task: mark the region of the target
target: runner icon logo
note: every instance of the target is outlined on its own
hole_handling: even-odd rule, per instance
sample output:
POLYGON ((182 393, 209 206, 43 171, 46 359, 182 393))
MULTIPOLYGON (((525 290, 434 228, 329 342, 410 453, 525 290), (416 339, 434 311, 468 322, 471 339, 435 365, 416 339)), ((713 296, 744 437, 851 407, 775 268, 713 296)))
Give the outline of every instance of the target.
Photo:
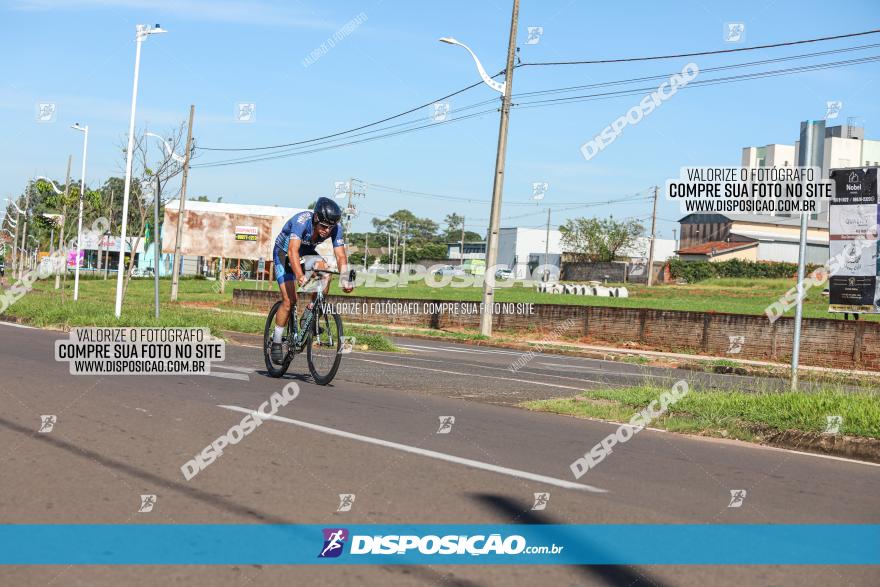
POLYGON ((138 510, 139 513, 147 513, 151 512, 156 504, 157 498, 156 494, 141 494, 141 504, 138 510))
POLYGON ((731 499, 728 508, 737 508, 741 507, 745 499, 747 494, 747 490, 730 490, 731 499))
POLYGON ((351 510, 355 499, 355 494, 339 494, 340 502, 336 512, 346 512, 351 510))
POLYGON ((41 415, 41 424, 38 433, 48 433, 52 431, 57 420, 57 415, 41 415))
POLYGON ((455 416, 439 416, 440 424, 436 434, 449 434, 455 421, 455 416))
POLYGON ((343 528, 330 528, 322 530, 324 538, 323 543, 323 547, 317 558, 335 558, 340 556, 344 549, 344 545, 349 536, 348 530, 343 528))
POLYGON ((531 509, 534 511, 538 511, 545 510, 547 505, 549 501, 549 493, 545 492, 541 493, 534 493, 534 503, 531 509))
POLYGON ((831 415, 826 417, 826 426, 822 434, 838 434, 844 418, 840 415, 831 415))

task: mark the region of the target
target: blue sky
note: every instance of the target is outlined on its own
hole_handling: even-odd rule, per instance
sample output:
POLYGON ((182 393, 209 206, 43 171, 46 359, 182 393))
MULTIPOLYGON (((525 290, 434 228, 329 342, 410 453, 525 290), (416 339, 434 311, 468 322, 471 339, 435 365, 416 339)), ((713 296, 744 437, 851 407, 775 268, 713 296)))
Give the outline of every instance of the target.
MULTIPOLYGON (((465 50, 436 42, 440 36, 453 36, 471 46, 492 74, 504 68, 511 2, 502 0, 415 2, 376 1, 329 2, 85 0, 15 0, 0 4, 0 50, 5 57, 0 90, 0 189, 4 196, 18 194, 31 176, 46 175, 63 179, 67 155, 74 155, 74 177, 79 175, 82 135, 68 128, 74 122, 90 125, 89 182, 121 174, 123 163, 119 147, 128 126, 137 23, 159 23, 170 33, 149 38, 143 47, 136 123, 160 133, 184 120, 191 102, 197 106, 194 133, 201 147, 249 147, 292 142, 358 126, 433 100, 480 79, 465 50), (301 61, 361 12, 367 19, 308 68, 301 61), (56 123, 36 123, 35 109, 38 102, 57 103, 56 123), (235 122, 236 103, 256 103, 255 123, 235 122)), ((794 142, 800 120, 823 118, 828 99, 844 102, 838 123, 859 115, 869 138, 880 138, 880 102, 875 98, 880 65, 874 63, 681 91, 588 162, 579 147, 639 101, 642 94, 556 106, 512 110, 503 209, 503 226, 544 226, 547 206, 623 198, 676 176, 683 165, 739 165, 742 146, 794 142), (548 182, 549 190, 541 205, 530 204, 532 182, 548 182)), ((404 208, 439 221, 453 210, 468 217, 468 229, 484 234, 492 186, 498 127, 497 111, 470 119, 349 147, 247 165, 192 169, 188 194, 233 202, 303 207, 317 196, 332 194, 334 182, 357 176, 369 183, 480 200, 476 203, 434 199, 368 188, 354 230, 366 229, 371 217, 404 208)), ((518 36, 523 62, 596 59, 724 49, 879 29, 876 2, 816 2, 794 1, 734 2, 690 1, 641 3, 523 1, 518 36), (726 21, 746 24, 745 43, 724 43, 723 31, 726 21), (528 26, 544 27, 539 44, 525 44, 528 26)), ((678 72, 688 59, 644 63, 520 68, 515 71, 514 93, 678 72)), ((880 35, 817 44, 693 59, 702 68, 880 42, 880 35)), ((554 226, 570 216, 650 217, 650 200, 554 212, 554 226)), ((498 94, 484 85, 450 99, 451 110, 495 98, 498 94)), ((660 200, 659 236, 671 239, 679 214, 675 206, 660 200)), ((794 62, 798 65, 878 55, 880 47, 794 62)), ((238 155, 201 152, 198 164, 238 155)), ((748 69, 752 72, 793 66, 785 62, 748 69)), ((405 119, 430 121, 428 108, 405 119)), ((631 87, 657 86, 658 80, 631 87)), ((706 79, 731 73, 703 74, 706 79)))

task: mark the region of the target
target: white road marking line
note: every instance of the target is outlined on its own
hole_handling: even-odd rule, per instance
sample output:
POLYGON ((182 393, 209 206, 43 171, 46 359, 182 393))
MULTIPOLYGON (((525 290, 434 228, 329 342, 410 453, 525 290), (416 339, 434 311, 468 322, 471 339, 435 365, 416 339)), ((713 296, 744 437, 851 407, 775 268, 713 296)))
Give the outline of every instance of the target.
POLYGON ((36 328, 31 326, 5 321, 0 321, 0 324, 16 328, 27 329, 38 329, 36 328))
MULTIPOLYGON (((411 365, 404 365, 355 357, 351 357, 352 360, 356 360, 408 369, 419 369, 429 371, 472 377, 488 378, 509 381, 513 381, 527 384, 568 389, 579 391, 584 391, 584 387, 576 387, 521 379, 459 372, 448 370, 434 369, 411 365)), ((583 380, 579 380, 592 383, 602 383, 583 380)))
POLYGON ((556 367, 568 369, 582 370, 586 370, 602 374, 617 376, 643 377, 647 377, 663 379, 673 379, 673 375, 660 375, 645 373, 637 373, 622 371, 610 372, 606 369, 599 369, 575 365, 565 364, 559 364, 539 362, 538 364, 552 367, 556 367))
POLYGON ((603 372, 606 370, 590 367, 557 363, 553 363, 539 362, 538 364, 547 366, 552 367, 559 367, 573 369, 589 370, 592 371, 603 372))
POLYGON ((521 352, 510 351, 502 350, 492 350, 476 348, 461 349, 453 347, 436 347, 415 345, 409 344, 411 345, 397 345, 405 348, 414 350, 418 349, 436 351, 444 351, 462 353, 507 354, 508 355, 517 355, 524 354, 521 352))
MULTIPOLYGON (((274 420, 341 437, 377 445, 470 467, 516 477, 554 486, 597 493, 607 493, 607 490, 588 485, 555 478, 456 456, 376 438, 362 435, 275 415, 267 417, 260 413, 260 418, 274 420)), ((247 414, 256 414, 254 410, 238 406, 220 405, 218 407, 247 414)))
POLYGON ((223 363, 212 363, 210 368, 218 368, 246 373, 251 373, 255 372, 255 369, 247 367, 243 367, 231 365, 227 365, 223 363))
POLYGON ((245 374, 237 373, 213 372, 204 374, 209 376, 228 379, 232 379, 245 381, 249 381, 249 376, 245 374))
MULTIPOLYGON (((606 381, 597 381, 575 377, 536 372, 523 369, 519 369, 516 373, 528 374, 543 377, 550 377, 588 383, 605 384, 609 383, 606 381)), ((389 358, 399 358, 406 361, 416 361, 449 364, 449 360, 431 359, 418 358, 409 356, 394 355, 387 353, 372 353, 360 351, 356 354, 365 355, 377 355, 389 358)), ((509 371, 509 368, 489 366, 479 363, 460 363, 466 365, 485 370, 494 370, 509 371)), ((408 365, 402 364, 396 366, 405 367, 408 365)), ((619 375, 614 372, 609 375, 619 375)))

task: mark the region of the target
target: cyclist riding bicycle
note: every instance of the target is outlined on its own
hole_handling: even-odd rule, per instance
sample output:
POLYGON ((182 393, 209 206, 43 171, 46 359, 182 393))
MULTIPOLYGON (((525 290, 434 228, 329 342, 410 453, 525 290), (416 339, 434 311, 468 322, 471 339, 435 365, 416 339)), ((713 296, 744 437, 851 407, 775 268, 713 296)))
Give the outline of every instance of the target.
MULTIPOLYGON (((276 239, 273 254, 276 277, 282 297, 282 304, 277 313, 271 349, 271 360, 276 363, 281 363, 283 359, 282 340, 284 326, 288 321, 291 310, 297 303, 297 285, 302 286, 308 282, 312 271, 328 268, 326 263, 316 250, 316 246, 328 239, 332 239, 333 250, 340 276, 340 285, 345 293, 350 293, 354 288, 354 284, 344 277, 348 274, 342 227, 339 223, 342 215, 340 207, 332 200, 322 196, 316 202, 312 211, 306 211, 296 214, 287 221, 276 239)), ((323 291, 325 296, 330 285, 329 274, 323 277, 323 291)), ((312 304, 315 297, 312 293, 312 304)))

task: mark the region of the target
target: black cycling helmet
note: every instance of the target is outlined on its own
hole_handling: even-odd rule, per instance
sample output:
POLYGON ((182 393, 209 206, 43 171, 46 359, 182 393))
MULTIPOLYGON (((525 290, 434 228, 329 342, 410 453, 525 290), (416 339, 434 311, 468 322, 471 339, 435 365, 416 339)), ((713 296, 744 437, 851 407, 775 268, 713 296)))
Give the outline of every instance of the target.
POLYGON ((340 220, 342 216, 342 211, 338 205, 332 200, 325 197, 321 197, 316 202, 313 211, 313 221, 333 225, 337 224, 340 220))

